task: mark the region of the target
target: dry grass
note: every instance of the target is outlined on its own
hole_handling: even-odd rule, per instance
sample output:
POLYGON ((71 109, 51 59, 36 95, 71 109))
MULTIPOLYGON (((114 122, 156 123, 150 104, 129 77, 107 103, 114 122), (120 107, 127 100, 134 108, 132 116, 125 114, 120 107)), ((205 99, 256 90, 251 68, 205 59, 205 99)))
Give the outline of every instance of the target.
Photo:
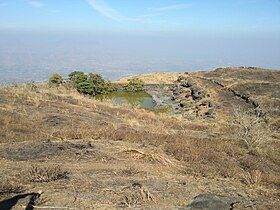
MULTIPOLYGON (((200 121, 188 122, 174 117, 157 115, 153 112, 141 109, 121 107, 109 104, 104 104, 83 96, 66 88, 50 88, 43 85, 38 85, 36 91, 31 90, 26 86, 17 86, 10 88, 4 88, 1 93, 6 102, 1 104, 1 107, 10 107, 5 110, 1 116, 3 142, 36 141, 49 139, 58 141, 62 140, 79 139, 103 139, 132 142, 155 146, 160 148, 169 155, 174 156, 178 161, 183 161, 186 166, 192 166, 188 171, 193 174, 212 177, 216 176, 229 177, 241 176, 241 172, 243 168, 239 166, 238 160, 240 155, 245 154, 238 142, 230 141, 225 141, 219 137, 212 136, 213 129, 219 131, 219 127, 215 128, 210 124, 204 121, 200 121), (228 166, 229 163, 233 165, 229 170, 228 166)), ((125 152, 130 154, 135 159, 143 159, 159 163, 163 165, 174 165, 168 158, 155 152, 145 152, 133 149, 125 152)))
POLYGON ((51 166, 32 166, 30 169, 28 173, 28 177, 31 182, 49 182, 58 180, 63 179, 67 179, 69 174, 69 172, 65 170, 64 170, 59 166, 53 166, 49 165, 51 166))
POLYGON ((121 202, 121 206, 122 205, 129 208, 134 207, 145 204, 146 203, 152 202, 155 203, 156 201, 155 197, 151 193, 147 187, 142 184, 138 183, 133 183, 132 186, 124 187, 126 188, 122 189, 123 201, 121 202))
POLYGON ((174 166, 175 163, 170 160, 170 159, 159 154, 154 152, 145 152, 135 149, 127 149, 118 153, 118 156, 121 156, 126 159, 130 159, 138 160, 142 159, 146 161, 154 163, 158 163, 165 166, 174 166))
POLYGON ((6 179, 2 177, 1 176, 0 189, 0 196, 13 193, 21 193, 23 190, 24 189, 23 186, 18 183, 16 183, 10 180, 6 179))
MULTIPOLYGON (((1 87, 0 92, 0 157, 10 162, 3 167, 7 170, 16 163, 22 163, 17 169, 29 166, 31 160, 34 165, 30 170, 28 187, 38 186, 48 188, 50 194, 60 192, 61 188, 65 188, 59 199, 73 200, 83 207, 93 201, 112 206, 120 203, 126 207, 135 207, 148 205, 181 203, 185 205, 186 197, 193 197, 199 193, 204 192, 205 183, 211 183, 206 191, 212 191, 212 185, 226 193, 228 189, 223 186, 224 180, 219 187, 217 180, 221 179, 226 180, 236 188, 230 192, 245 194, 248 193, 245 188, 257 185, 266 188, 270 194, 273 189, 279 189, 280 184, 279 175, 279 165, 280 157, 277 142, 257 141, 262 143, 255 152, 249 151, 244 146, 241 141, 231 135, 231 131, 235 131, 236 127, 228 124, 223 124, 223 119, 209 121, 205 120, 199 120, 187 121, 177 116, 159 115, 150 111, 137 108, 122 107, 106 103, 101 103, 65 87, 51 88, 42 84, 34 86, 22 85, 1 87), (58 164, 72 171, 68 184, 57 187, 52 181, 67 178, 68 172, 59 167, 52 167, 58 164), (103 195, 100 190, 105 188, 122 189, 116 190, 117 194, 103 195), (181 186, 182 180, 186 181, 195 177, 191 186, 181 186), (75 198, 67 198, 70 192, 75 192, 75 198), (166 197, 168 201, 159 198, 166 197), (142 183, 133 185, 130 183, 142 183)), ((1 192, 16 192, 18 188, 16 184, 7 187, 1 192)), ((248 196, 257 196, 258 192, 253 189, 248 196)), ((62 204, 57 206, 70 206, 62 204)))
POLYGON ((133 77, 136 77, 144 81, 146 85, 147 84, 173 84, 173 82, 177 80, 177 78, 183 73, 167 72, 163 72, 161 73, 151 73, 143 74, 136 76, 127 77, 117 80, 116 83, 123 84, 127 83, 127 80, 133 77))
POLYGON ((254 171, 246 172, 245 172, 242 178, 242 180, 243 180, 245 184, 250 185, 259 185, 261 183, 262 179, 262 173, 258 170, 252 170, 254 171))
POLYGON ((270 143, 273 139, 272 136, 274 132, 269 129, 268 123, 266 123, 264 119, 258 116, 254 113, 242 110, 241 108, 235 108, 234 113, 234 118, 235 118, 233 123, 239 127, 236 131, 237 136, 245 143, 247 148, 250 150, 257 148, 270 143))

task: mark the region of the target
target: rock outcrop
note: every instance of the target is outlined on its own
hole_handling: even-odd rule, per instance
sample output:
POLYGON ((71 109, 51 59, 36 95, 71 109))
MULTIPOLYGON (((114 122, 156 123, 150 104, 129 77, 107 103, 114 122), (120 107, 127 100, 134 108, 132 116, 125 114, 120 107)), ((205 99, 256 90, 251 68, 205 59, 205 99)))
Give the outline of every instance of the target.
POLYGON ((172 99, 176 106, 175 108, 176 112, 182 114, 184 117, 189 118, 203 117, 204 118, 214 118, 214 105, 208 92, 197 84, 195 82, 189 74, 184 75, 186 76, 180 76, 177 80, 172 89, 173 96, 172 99))

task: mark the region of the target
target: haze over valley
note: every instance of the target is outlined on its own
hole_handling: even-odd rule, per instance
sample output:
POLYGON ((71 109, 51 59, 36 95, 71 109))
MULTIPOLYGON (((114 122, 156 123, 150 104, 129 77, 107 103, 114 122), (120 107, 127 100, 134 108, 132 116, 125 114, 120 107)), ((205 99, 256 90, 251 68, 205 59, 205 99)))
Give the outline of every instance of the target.
POLYGON ((72 1, 36 0, 0 0, 0 82, 24 82, 32 80, 38 81, 46 80, 49 74, 57 72, 65 75, 74 70, 92 71, 103 74, 110 79, 141 73, 159 71, 192 71, 202 69, 209 70, 222 66, 256 66, 271 69, 280 69, 280 52, 280 6, 279 1, 270 0, 265 3, 260 0, 252 1, 248 0, 240 1, 231 0, 226 3, 219 0, 212 1, 174 0, 152 1, 145 0, 136 2, 105 0, 84 0, 72 1))
POLYGON ((207 70, 222 66, 259 66, 274 69, 279 68, 280 52, 280 46, 274 44, 280 40, 264 38, 243 38, 209 37, 203 36, 200 38, 190 35, 177 35, 163 34, 158 37, 152 34, 142 35, 127 34, 123 35, 119 34, 97 34, 76 33, 72 32, 68 33, 53 33, 45 32, 41 33, 21 32, 0 32, 0 82, 26 82, 31 80, 38 81, 46 80, 50 74, 57 72, 66 75, 74 70, 80 70, 99 73, 110 79, 114 79, 130 75, 149 72, 160 71, 190 71, 202 69, 207 70))

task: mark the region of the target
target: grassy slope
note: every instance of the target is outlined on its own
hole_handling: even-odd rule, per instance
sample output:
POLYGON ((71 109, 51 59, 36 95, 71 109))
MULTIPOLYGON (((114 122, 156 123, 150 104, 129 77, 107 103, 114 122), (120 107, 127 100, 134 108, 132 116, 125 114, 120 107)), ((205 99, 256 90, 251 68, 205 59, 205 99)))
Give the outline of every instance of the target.
MULTIPOLYGON (((2 169, 0 175, 2 182, 0 186, 2 199, 9 197, 14 193, 6 193, 3 189, 18 191, 19 187, 26 192, 30 192, 42 190, 43 194, 38 205, 47 206, 64 206, 82 208, 111 208, 121 205, 127 206, 141 205, 145 207, 160 207, 183 206, 191 202, 192 198, 201 193, 215 193, 235 197, 243 201, 236 206, 254 205, 257 200, 259 208, 277 207, 279 203, 279 150, 269 153, 262 151, 257 154, 248 153, 240 141, 228 133, 232 129, 222 120, 198 120, 187 121, 175 116, 159 115, 149 111, 127 107, 120 107, 98 102, 80 95, 72 90, 62 88, 50 88, 42 84, 35 90, 28 86, 9 86, 0 88, 0 161, 2 169), (50 182, 37 183, 30 180, 30 169, 35 166, 50 168, 56 164, 69 172, 68 178, 50 182), (254 171, 260 171, 262 179, 255 184, 245 184, 244 180, 258 178, 254 171), (140 196, 138 187, 141 183, 140 191, 150 193, 152 198, 140 196)), ((218 103, 230 97, 215 86, 199 79, 195 73, 192 78, 202 85, 207 85, 216 97, 218 103)), ((220 78, 220 75, 213 75, 206 73, 199 73, 203 76, 220 78)), ((271 82, 275 84, 280 81, 276 79, 271 82)), ((18 203, 24 205, 25 199, 18 203)), ((219 116, 227 115, 220 112, 219 116)))
MULTIPOLYGON (((147 84, 172 84, 178 77, 178 76, 182 75, 182 73, 165 72, 161 73, 148 73, 136 76, 145 82, 147 84)), ((129 78, 133 78, 135 76, 130 76, 132 77, 128 77, 122 78, 116 81, 116 83, 122 84, 126 83, 129 78)))

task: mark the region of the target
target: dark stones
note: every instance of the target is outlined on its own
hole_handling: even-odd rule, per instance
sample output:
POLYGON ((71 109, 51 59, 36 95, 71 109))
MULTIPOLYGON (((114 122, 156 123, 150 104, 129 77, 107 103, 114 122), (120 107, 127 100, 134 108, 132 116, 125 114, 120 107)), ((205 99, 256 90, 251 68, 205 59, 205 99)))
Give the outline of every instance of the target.
POLYGON ((199 95, 201 94, 194 89, 192 89, 191 95, 194 101, 195 100, 200 100, 203 98, 199 95))
POLYGON ((190 81, 183 81, 183 83, 182 81, 180 85, 183 87, 188 88, 189 88, 193 86, 193 83, 190 81))
POLYGON ((177 80, 177 82, 181 82, 182 81, 186 79, 182 76, 179 76, 177 80))
POLYGON ((201 106, 209 106, 210 101, 206 100, 205 100, 201 101, 200 107, 201 106))
POLYGON ((184 93, 185 93, 185 98, 187 98, 191 97, 192 93, 190 89, 186 89, 184 93))
POLYGON ((209 108, 213 108, 214 106, 212 101, 208 100, 202 100, 200 104, 200 106, 205 106, 209 108))
POLYGON ((191 96, 194 101, 198 101, 201 100, 206 97, 206 95, 205 91, 202 90, 192 84, 192 85, 188 87, 189 88, 187 89, 191 91, 186 93, 188 94, 185 95, 185 98, 187 98, 191 96))
POLYGON ((175 87, 173 90, 173 95, 180 95, 182 93, 182 89, 179 87, 175 87))
POLYGON ((214 106, 213 102, 209 101, 208 106, 209 108, 213 108, 214 106))
POLYGON ((214 118, 214 114, 213 116, 214 112, 214 110, 212 109, 208 109, 207 113, 206 111, 205 113, 206 114, 204 114, 206 118, 214 118))
POLYGON ((227 197, 213 194, 199 194, 201 195, 196 196, 192 202, 186 207, 186 210, 228 210, 232 209, 233 204, 236 203, 236 200, 232 198, 227 197))
POLYGON ((182 76, 178 77, 177 81, 178 82, 173 85, 171 89, 172 93, 172 97, 170 101, 171 101, 177 105, 175 107, 176 113, 183 113, 185 117, 193 117, 214 118, 213 108, 214 108, 213 104, 210 100, 210 94, 205 90, 197 84, 195 82, 192 78, 187 75, 186 76, 182 76))

